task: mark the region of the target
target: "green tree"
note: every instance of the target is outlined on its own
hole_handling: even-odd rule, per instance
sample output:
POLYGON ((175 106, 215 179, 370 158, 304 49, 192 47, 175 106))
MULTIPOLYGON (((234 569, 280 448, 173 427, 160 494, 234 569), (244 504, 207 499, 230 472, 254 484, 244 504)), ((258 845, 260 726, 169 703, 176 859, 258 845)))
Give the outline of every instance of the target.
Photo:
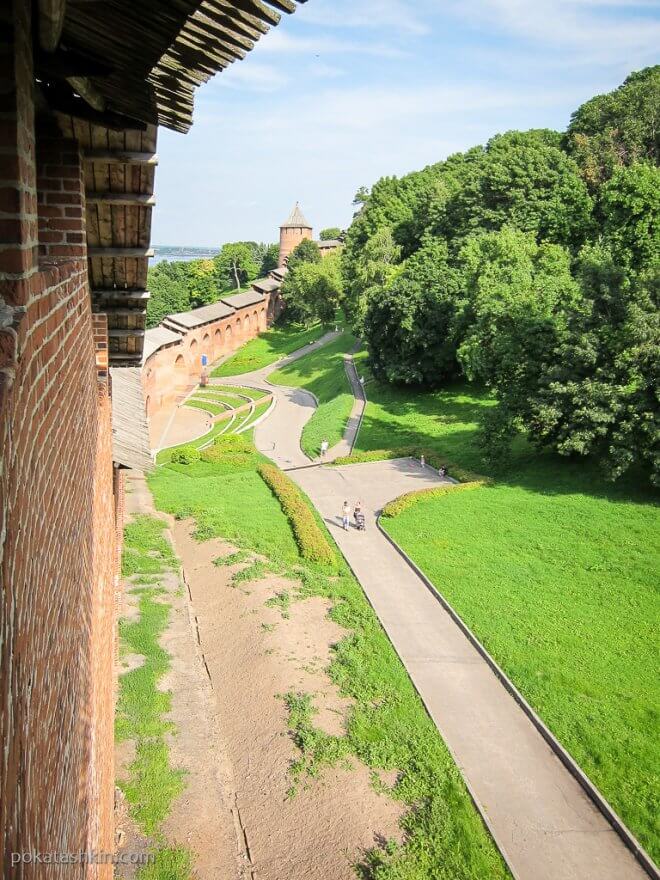
POLYGON ((319 320, 324 323, 330 323, 334 320, 342 295, 342 283, 339 254, 333 253, 318 262, 299 262, 287 274, 282 286, 282 294, 285 300, 287 317, 304 324, 319 320))
POLYGON ((345 291, 344 306, 347 318, 357 332, 362 333, 364 317, 371 299, 375 296, 379 296, 387 285, 393 280, 400 262, 401 247, 395 243, 391 229, 387 226, 377 230, 364 244, 353 259, 348 261, 342 254, 342 271, 345 291))
POLYGON ((320 241, 327 241, 334 240, 338 239, 341 234, 341 229, 338 227, 330 227, 324 229, 320 231, 319 236, 320 241))
POLYGON ((192 309, 217 301, 224 286, 219 276, 215 262, 211 259, 189 261, 186 265, 186 278, 192 309))
POLYGON ((504 455, 512 437, 521 429, 534 443, 564 455, 596 457, 611 477, 616 478, 635 465, 646 467, 655 483, 660 485, 659 415, 657 390, 660 379, 660 263, 656 260, 637 274, 624 267, 604 244, 586 246, 580 254, 577 279, 571 275, 568 252, 551 244, 539 246, 509 229, 469 242, 464 257, 474 320, 458 353, 469 377, 485 381, 495 392, 499 405, 487 421, 484 443, 493 458, 504 455))
POLYGON ((187 264, 183 261, 161 261, 148 271, 148 287, 151 295, 147 303, 147 328, 156 327, 167 315, 187 311, 191 308, 191 301, 187 275, 187 264))
POLYGON ((267 276, 273 269, 277 268, 279 260, 279 245, 274 243, 272 244, 260 244, 257 248, 257 261, 260 267, 258 273, 260 277, 267 276))
POLYGON ((461 254, 469 303, 470 317, 465 339, 459 350, 459 357, 469 378, 485 382, 495 390, 505 409, 522 417, 529 416, 526 408, 537 392, 544 358, 555 346, 565 327, 567 310, 579 300, 579 289, 571 274, 569 252, 560 246, 547 243, 538 245, 532 234, 506 227, 498 232, 481 234, 468 241, 461 254))
POLYGON ((463 328, 466 303, 462 273, 449 265, 447 247, 443 241, 431 238, 404 263, 400 272, 390 286, 369 300, 364 321, 364 334, 370 353, 370 364, 375 375, 390 382, 410 384, 414 383, 439 384, 456 374, 458 367, 456 355, 463 328))
POLYGON ((572 117, 565 136, 565 148, 576 160, 584 177, 591 189, 595 191, 602 182, 612 176, 616 168, 646 161, 656 165, 660 162, 660 64, 631 74, 622 85, 612 92, 592 98, 576 110, 572 117))
POLYGON ((610 247, 618 263, 638 272, 660 254, 660 168, 648 164, 637 163, 627 167, 617 168, 609 181, 604 184, 600 193, 600 213, 602 217, 602 238, 610 247))
POLYGON ((575 162, 560 149, 560 135, 547 130, 534 130, 525 132, 512 131, 492 138, 481 153, 472 151, 469 160, 453 164, 444 176, 452 182, 441 219, 433 231, 453 242, 455 252, 470 234, 501 229, 505 225, 533 234, 538 242, 545 240, 566 246, 576 251, 586 239, 591 229, 592 202, 575 162))
POLYGON ((252 242, 236 242, 224 244, 218 255, 213 259, 219 278, 230 287, 238 289, 257 278, 260 266, 257 260, 255 251, 256 245, 252 242))
POLYGON ((290 271, 294 269, 298 265, 302 263, 320 263, 322 259, 321 253, 317 243, 309 239, 303 239, 293 250, 288 258, 287 265, 290 271))

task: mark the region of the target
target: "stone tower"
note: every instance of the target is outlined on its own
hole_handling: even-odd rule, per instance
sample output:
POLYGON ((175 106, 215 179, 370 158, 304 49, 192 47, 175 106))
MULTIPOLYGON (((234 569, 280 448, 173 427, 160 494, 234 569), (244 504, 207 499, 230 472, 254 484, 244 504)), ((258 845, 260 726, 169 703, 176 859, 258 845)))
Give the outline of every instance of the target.
POLYGON ((280 227, 280 246, 278 267, 284 266, 289 255, 294 248, 304 239, 312 239, 312 228, 302 213, 298 202, 297 201, 289 217, 280 227))

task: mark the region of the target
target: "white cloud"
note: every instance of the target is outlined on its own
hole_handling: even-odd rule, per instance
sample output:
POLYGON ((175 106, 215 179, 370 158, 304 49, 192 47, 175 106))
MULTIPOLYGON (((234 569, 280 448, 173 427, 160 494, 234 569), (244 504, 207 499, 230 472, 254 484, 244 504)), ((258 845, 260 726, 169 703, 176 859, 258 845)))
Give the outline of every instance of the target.
POLYGON ((427 34, 430 28, 410 3, 399 0, 342 0, 315 0, 298 12, 301 21, 326 27, 345 28, 365 28, 370 30, 389 29, 399 33, 407 33, 415 36, 427 34))
POLYGON ((403 58, 408 54, 398 46, 382 42, 363 42, 346 40, 336 37, 320 34, 310 37, 295 36, 281 28, 272 30, 261 39, 255 50, 262 54, 267 53, 292 55, 293 54, 305 54, 318 56, 332 54, 355 54, 395 58, 403 58))
POLYGON ((492 28, 513 35, 542 46, 551 47, 584 63, 616 63, 623 58, 652 59, 657 56, 657 48, 660 43, 660 19, 638 13, 636 9, 660 10, 660 4, 655 0, 639 3, 625 0, 533 0, 452 0, 450 7, 456 15, 469 20, 477 29, 492 28), (627 10, 625 18, 611 13, 627 10))
POLYGON ((289 82, 289 77, 277 66, 255 62, 249 59, 251 63, 237 62, 231 65, 218 76, 218 84, 222 87, 237 88, 260 92, 276 92, 289 82))

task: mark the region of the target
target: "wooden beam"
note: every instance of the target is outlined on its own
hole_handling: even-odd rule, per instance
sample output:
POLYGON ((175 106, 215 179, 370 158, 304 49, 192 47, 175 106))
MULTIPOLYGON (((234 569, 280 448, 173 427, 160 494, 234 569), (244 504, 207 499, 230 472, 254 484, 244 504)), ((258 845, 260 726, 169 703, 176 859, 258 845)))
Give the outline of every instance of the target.
MULTIPOLYGON (((146 309, 142 306, 137 306, 134 308, 114 308, 114 306, 104 305, 104 313, 107 314, 109 319, 111 316, 132 317, 146 318, 146 309)), ((144 329, 144 327, 138 328, 128 328, 135 330, 144 329)))
POLYGON ((88 258, 100 257, 105 258, 147 258, 155 256, 153 248, 112 247, 91 247, 86 250, 88 258))
POLYGON ((156 204, 155 196, 147 194, 137 193, 107 192, 100 192, 88 191, 86 194, 86 200, 88 204, 107 203, 118 205, 139 205, 149 207, 156 204))
POLYGON ((145 290, 134 290, 117 288, 109 290, 105 289, 93 289, 91 292, 92 299, 112 299, 129 300, 138 302, 150 299, 150 292, 145 290))
POLYGON ((66 0, 39 0, 39 42, 42 49, 47 52, 54 52, 58 45, 61 37, 63 28, 66 8, 66 0))
POLYGON ((133 337, 142 338, 145 334, 145 330, 136 328, 108 328, 108 337, 121 338, 133 337))
POLYGON ((99 112, 105 111, 106 107, 106 103, 105 99, 87 77, 77 76, 67 77, 67 81, 70 85, 91 107, 99 112))
POLYGON ((55 53, 46 53, 42 51, 36 51, 34 61, 35 71, 43 76, 57 78, 65 78, 77 76, 94 76, 105 77, 113 72, 113 68, 106 63, 90 56, 71 50, 60 47, 55 53))
POLYGON ((85 150, 84 155, 84 160, 92 162, 106 162, 110 164, 141 165, 147 165, 154 166, 158 165, 158 158, 157 153, 143 152, 99 150, 85 150))

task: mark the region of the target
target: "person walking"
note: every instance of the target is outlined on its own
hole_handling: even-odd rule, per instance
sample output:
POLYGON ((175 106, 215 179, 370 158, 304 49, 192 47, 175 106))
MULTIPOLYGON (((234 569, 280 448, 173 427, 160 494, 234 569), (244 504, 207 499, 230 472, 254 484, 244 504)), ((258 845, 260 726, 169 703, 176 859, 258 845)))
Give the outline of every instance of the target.
POLYGON ((329 445, 328 441, 324 439, 321 443, 320 452, 320 458, 323 459, 328 451, 329 445))
POLYGON ((348 531, 349 527, 351 510, 348 501, 345 500, 343 504, 342 511, 342 523, 344 530, 348 531))

